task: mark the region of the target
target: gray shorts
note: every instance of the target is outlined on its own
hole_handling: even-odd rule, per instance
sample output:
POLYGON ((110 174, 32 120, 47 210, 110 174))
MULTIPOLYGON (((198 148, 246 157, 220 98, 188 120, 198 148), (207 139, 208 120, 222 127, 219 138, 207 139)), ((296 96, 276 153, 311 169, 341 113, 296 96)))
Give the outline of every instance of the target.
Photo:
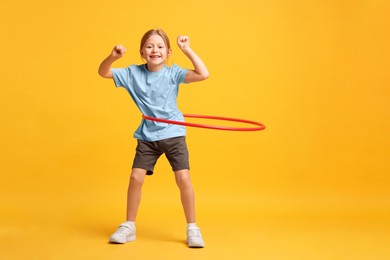
POLYGON ((152 142, 145 141, 141 140, 137 140, 138 142, 136 150, 136 154, 134 159, 132 168, 139 168, 147 170, 147 175, 153 175, 154 167, 159 157, 164 153, 171 166, 173 171, 176 171, 185 169, 189 169, 189 156, 187 147, 184 135, 179 137, 170 138, 152 142))

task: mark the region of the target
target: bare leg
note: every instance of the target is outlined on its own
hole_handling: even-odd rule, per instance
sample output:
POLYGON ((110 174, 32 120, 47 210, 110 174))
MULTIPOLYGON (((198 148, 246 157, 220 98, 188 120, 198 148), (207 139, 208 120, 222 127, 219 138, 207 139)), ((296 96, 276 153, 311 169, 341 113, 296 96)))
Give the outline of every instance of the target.
POLYGON ((146 174, 146 170, 138 168, 134 168, 131 174, 130 181, 128 189, 127 206, 127 221, 135 221, 137 214, 139 206, 141 200, 142 188, 146 174))
POLYGON ((191 182, 189 170, 181 170, 175 172, 175 176, 176 182, 180 190, 181 198, 181 200, 183 207, 187 223, 195 223, 195 197, 193 187, 191 182))

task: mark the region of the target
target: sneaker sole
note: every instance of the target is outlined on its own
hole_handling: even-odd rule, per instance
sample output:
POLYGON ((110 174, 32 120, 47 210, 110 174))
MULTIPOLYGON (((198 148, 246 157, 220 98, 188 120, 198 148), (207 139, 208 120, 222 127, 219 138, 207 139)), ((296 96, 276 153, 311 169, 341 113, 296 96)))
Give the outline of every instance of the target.
POLYGON ((136 236, 130 236, 130 237, 126 239, 128 240, 123 241, 125 240, 118 240, 112 237, 110 237, 109 242, 112 243, 119 244, 123 244, 127 242, 131 242, 136 240, 136 236))
POLYGON ((188 243, 188 241, 186 241, 189 247, 192 248, 204 248, 205 244, 204 246, 204 243, 188 243))

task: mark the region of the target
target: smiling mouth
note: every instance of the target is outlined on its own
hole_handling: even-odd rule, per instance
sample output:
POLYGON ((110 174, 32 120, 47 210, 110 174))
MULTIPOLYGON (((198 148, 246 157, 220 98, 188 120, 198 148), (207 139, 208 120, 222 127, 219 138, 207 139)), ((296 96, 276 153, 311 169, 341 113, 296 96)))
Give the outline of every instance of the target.
POLYGON ((161 56, 159 55, 152 55, 149 57, 153 59, 157 58, 161 58, 161 56))

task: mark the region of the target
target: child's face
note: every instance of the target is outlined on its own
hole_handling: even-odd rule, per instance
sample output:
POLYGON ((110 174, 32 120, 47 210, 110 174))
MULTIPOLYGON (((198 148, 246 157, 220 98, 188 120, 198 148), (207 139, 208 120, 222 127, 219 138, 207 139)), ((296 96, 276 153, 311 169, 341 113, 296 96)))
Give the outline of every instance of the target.
POLYGON ((155 67, 164 65, 166 60, 169 56, 171 51, 169 50, 168 50, 162 37, 158 35, 151 35, 147 40, 143 46, 141 50, 141 54, 142 58, 144 58, 149 66, 153 66, 155 67))

